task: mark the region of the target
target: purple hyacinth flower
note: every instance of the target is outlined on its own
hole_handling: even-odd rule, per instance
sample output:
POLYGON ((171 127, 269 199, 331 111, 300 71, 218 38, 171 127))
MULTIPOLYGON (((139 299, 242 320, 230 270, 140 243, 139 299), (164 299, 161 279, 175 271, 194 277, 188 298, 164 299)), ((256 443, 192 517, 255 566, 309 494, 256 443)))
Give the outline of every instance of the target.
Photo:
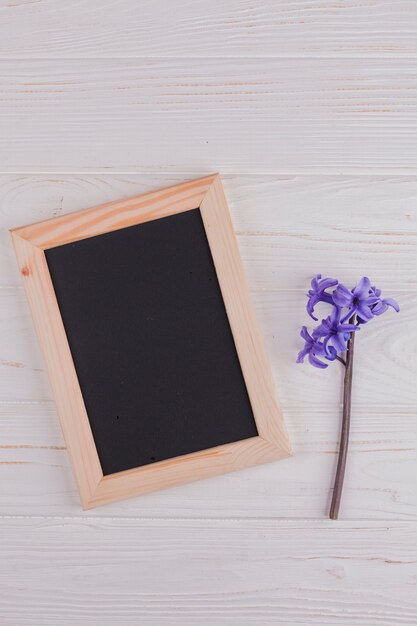
POLYGON ((340 319, 341 315, 341 308, 335 306, 330 314, 326 319, 322 320, 321 324, 313 331, 313 338, 317 340, 323 338, 323 345, 326 353, 326 355, 333 346, 337 352, 344 352, 346 349, 346 343, 349 338, 351 332, 354 332, 359 329, 356 325, 345 323, 340 319))
POLYGON ((307 356, 311 365, 318 368, 323 369, 328 367, 328 364, 322 362, 318 357, 325 358, 328 360, 333 361, 336 357, 336 351, 331 345, 328 351, 325 350, 323 343, 313 338, 308 332, 306 326, 303 326, 299 335, 305 340, 305 346, 299 353, 297 359, 297 363, 303 363, 305 356, 307 356))
POLYGON ((363 323, 368 321, 374 317, 373 306, 377 303, 379 299, 372 290, 369 278, 362 277, 356 287, 351 291, 341 284, 339 284, 332 294, 333 301, 337 307, 344 308, 348 308, 348 312, 341 321, 344 322, 355 314, 357 314, 359 321, 363 323))
POLYGON ((372 308, 372 310, 373 314, 377 316, 380 315, 385 312, 388 308, 388 307, 392 307, 396 312, 400 312, 400 308, 397 302, 392 298, 384 298, 376 303, 372 308))
POLYGON ((371 292, 374 296, 378 298, 377 302, 372 307, 372 311, 373 315, 379 316, 380 315, 387 311, 388 307, 392 307, 396 312, 400 312, 400 308, 397 302, 392 298, 386 298, 382 299, 380 298, 381 294, 381 290, 373 286, 371 288, 371 292))
POLYGON ((319 302, 325 302, 331 304, 333 304, 332 295, 325 292, 325 290, 338 284, 338 280, 331 278, 326 278, 322 279, 322 274, 317 274, 316 277, 311 280, 311 289, 309 290, 307 295, 309 299, 306 306, 307 311, 311 318, 317 322, 318 318, 314 316, 314 307, 319 302))

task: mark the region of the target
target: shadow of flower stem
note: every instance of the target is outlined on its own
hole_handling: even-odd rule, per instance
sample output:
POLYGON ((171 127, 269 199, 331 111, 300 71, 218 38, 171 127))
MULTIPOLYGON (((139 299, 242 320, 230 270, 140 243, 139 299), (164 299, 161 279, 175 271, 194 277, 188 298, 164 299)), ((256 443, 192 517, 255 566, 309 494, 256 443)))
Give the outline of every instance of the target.
MULTIPOLYGON (((349 439, 351 408, 351 401, 352 385, 355 332, 352 332, 347 343, 346 358, 345 362, 341 359, 345 367, 344 383, 343 402, 343 411, 341 435, 340 441, 338 462, 334 487, 329 517, 334 520, 338 519, 346 465, 349 439)), ((354 316, 350 319, 350 323, 354 323, 354 316)))

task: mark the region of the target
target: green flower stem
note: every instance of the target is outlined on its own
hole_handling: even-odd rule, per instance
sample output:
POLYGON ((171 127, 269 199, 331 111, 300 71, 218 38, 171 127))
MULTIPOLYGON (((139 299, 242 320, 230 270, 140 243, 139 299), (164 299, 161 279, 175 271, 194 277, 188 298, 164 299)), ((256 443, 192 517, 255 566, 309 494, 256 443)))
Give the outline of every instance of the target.
MULTIPOLYGON (((337 469, 329 517, 334 520, 338 519, 341 498, 343 487, 346 464, 348 448, 350 427, 351 405, 354 348, 355 332, 352 332, 348 341, 347 346, 345 366, 343 403, 343 412, 341 436, 337 469)), ((353 317, 350 323, 353 323, 353 317)))

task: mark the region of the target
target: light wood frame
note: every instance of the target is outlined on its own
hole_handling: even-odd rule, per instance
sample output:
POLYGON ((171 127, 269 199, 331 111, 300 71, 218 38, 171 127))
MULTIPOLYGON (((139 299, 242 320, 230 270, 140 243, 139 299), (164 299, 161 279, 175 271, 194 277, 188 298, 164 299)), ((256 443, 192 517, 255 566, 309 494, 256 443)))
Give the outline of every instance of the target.
POLYGON ((124 200, 110 203, 12 230, 11 234, 36 329, 43 351, 67 447, 75 475, 83 508, 87 509, 116 500, 282 458, 291 455, 289 442, 281 412, 275 398, 272 378, 265 350, 255 317, 250 295, 219 174, 215 174, 124 200), (103 474, 51 278, 44 253, 46 249, 189 210, 198 208, 201 213, 228 317, 255 419, 259 436, 246 439, 105 476, 103 474))

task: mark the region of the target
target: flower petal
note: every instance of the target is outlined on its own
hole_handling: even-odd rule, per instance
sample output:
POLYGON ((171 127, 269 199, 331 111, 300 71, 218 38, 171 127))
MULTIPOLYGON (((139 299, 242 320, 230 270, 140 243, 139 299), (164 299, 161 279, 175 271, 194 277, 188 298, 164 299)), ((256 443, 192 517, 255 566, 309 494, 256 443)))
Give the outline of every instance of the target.
POLYGON ((323 291, 338 284, 338 280, 333 278, 324 278, 324 279, 320 281, 319 287, 320 291, 323 291))
POLYGON ((335 347, 338 352, 345 352, 346 350, 346 342, 345 342, 343 333, 338 333, 332 337, 334 347, 335 347))
POLYGON ((372 311, 369 306, 362 302, 360 302, 357 306, 357 311, 359 315, 362 319, 368 320, 372 319, 373 315, 372 311))
POLYGON ((325 336, 329 333, 330 327, 328 320, 329 318, 322 320, 322 322, 313 330, 312 335, 314 339, 316 339, 325 336))
POLYGON ((328 365, 322 362, 311 352, 310 352, 309 356, 309 360, 310 364, 317 368, 324 369, 328 367, 328 365))
POLYGON ((327 319, 329 320, 330 325, 335 326, 337 326, 338 323, 339 325, 342 309, 341 307, 335 305, 327 319))
POLYGON ((311 296, 310 294, 306 307, 307 312, 312 319, 318 322, 318 318, 314 316, 314 309, 315 305, 319 302, 319 298, 316 294, 312 294, 311 296))
POLYGON ((333 301, 337 306, 342 307, 347 307, 351 306, 354 297, 351 291, 346 288, 343 284, 339 284, 337 288, 333 291, 332 296, 333 301))
POLYGON ((363 304, 364 303, 368 306, 372 306, 377 303, 380 299, 378 297, 374 296, 369 296, 363 300, 363 304))
POLYGON ((391 307, 397 312, 401 311, 400 310, 400 308, 397 302, 392 298, 385 298, 381 301, 385 304, 391 307))
POLYGON ((349 332, 347 333, 353 332, 359 330, 359 329, 356 325, 352 324, 343 324, 339 326, 339 332, 349 332))
POLYGON ((319 301, 320 301, 331 304, 333 305, 334 303, 332 297, 332 295, 326 292, 322 292, 320 296, 319 301))
POLYGON ((370 281, 368 277, 362 277, 357 285, 353 290, 353 294, 358 297, 360 298, 365 297, 369 294, 369 291, 371 287, 370 281))
POLYGON ((332 346, 328 346, 328 353, 325 358, 331 361, 332 361, 336 359, 337 353, 336 349, 332 346))
POLYGON ((313 338, 309 334, 306 326, 304 326, 301 328, 300 335, 305 341, 307 343, 312 345, 314 342, 313 338))
POLYGON ((378 316, 384 313, 388 309, 388 305, 383 302, 384 301, 380 301, 372 307, 372 312, 374 316, 378 316))
POLYGON ((316 356, 325 356, 326 354, 326 349, 323 342, 317 341, 316 341, 313 346, 312 351, 316 356))
POLYGON ((330 340, 332 339, 333 335, 330 335, 330 334, 326 336, 323 342, 323 345, 325 353, 328 354, 330 353, 330 346, 328 345, 330 340))
POLYGON ((296 361, 298 363, 303 363, 304 361, 305 356, 310 352, 310 347, 305 347, 298 353, 296 361))
POLYGON ((311 286, 314 291, 317 291, 318 287, 318 282, 321 278, 322 275, 321 274, 317 274, 311 281, 311 286))

